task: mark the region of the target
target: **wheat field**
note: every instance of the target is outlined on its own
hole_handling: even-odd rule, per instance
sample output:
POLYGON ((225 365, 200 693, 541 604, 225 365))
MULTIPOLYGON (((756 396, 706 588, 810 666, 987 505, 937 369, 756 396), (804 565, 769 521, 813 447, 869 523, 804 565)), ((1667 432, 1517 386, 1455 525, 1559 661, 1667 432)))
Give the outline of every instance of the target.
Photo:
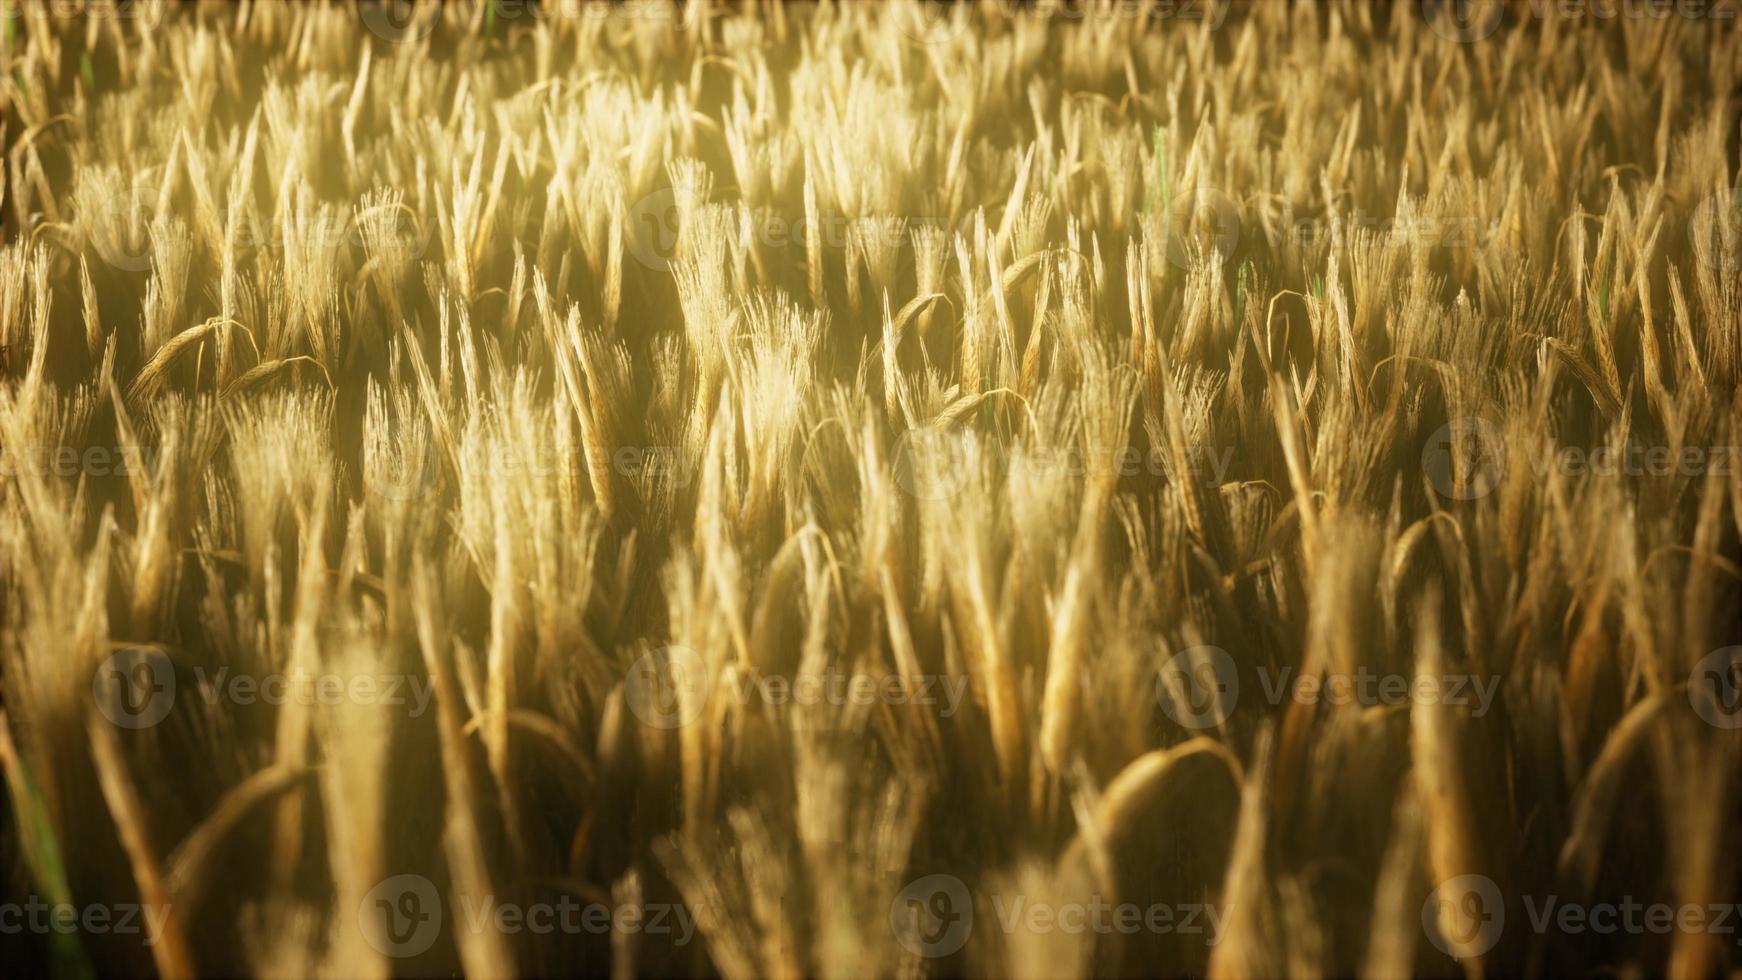
POLYGON ((1742 745, 1742 39, 1735 0, 1072 0, 1065 2, 202 2, 0 0, 0 960, 19 975, 924 977, 1714 975, 1742 968, 1742 868, 1735 838, 1742 745))

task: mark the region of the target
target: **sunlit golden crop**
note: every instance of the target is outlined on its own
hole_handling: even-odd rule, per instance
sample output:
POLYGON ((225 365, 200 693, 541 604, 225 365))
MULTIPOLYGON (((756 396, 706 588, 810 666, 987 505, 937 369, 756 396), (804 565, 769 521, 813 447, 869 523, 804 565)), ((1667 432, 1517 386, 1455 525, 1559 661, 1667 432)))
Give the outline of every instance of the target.
POLYGON ((1742 5, 1736 0, 1299 0, 384 2, 0 0, 0 975, 885 977, 1718 975, 1742 965, 1737 805, 1742 784, 1742 5))

